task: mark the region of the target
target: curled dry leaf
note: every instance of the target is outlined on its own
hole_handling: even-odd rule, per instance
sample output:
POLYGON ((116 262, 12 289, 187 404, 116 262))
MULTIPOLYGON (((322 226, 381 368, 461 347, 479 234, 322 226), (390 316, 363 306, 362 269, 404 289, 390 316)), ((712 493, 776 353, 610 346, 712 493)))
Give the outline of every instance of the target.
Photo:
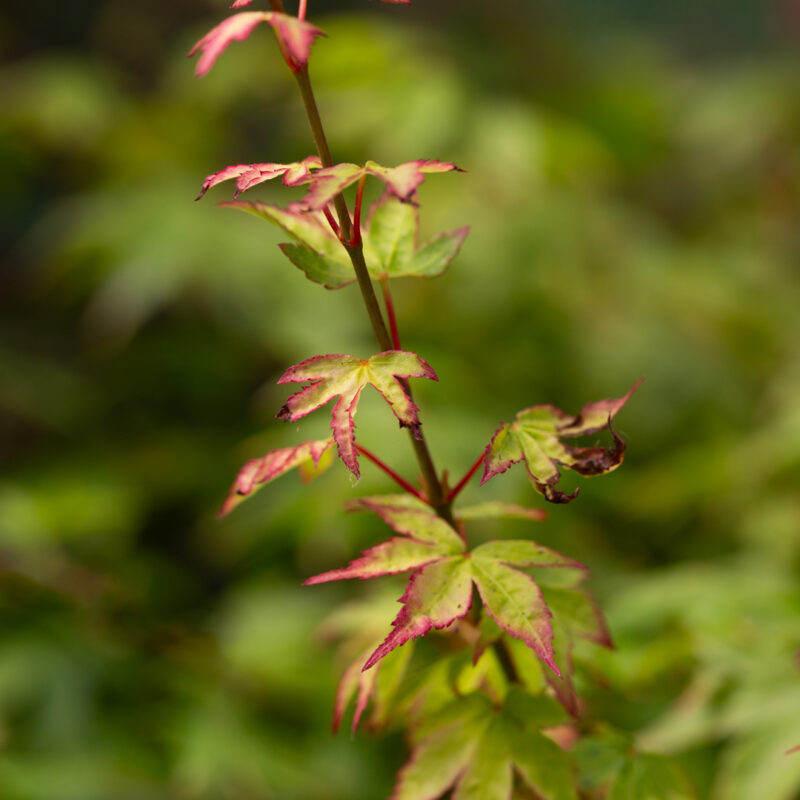
POLYGON ((537 405, 519 412, 511 424, 503 424, 495 434, 486 451, 481 485, 520 461, 525 461, 528 474, 534 486, 549 502, 560 503, 570 502, 577 496, 578 490, 569 495, 555 488, 561 477, 559 467, 566 467, 584 476, 599 475, 616 469, 622 462, 626 445, 611 427, 612 421, 641 383, 640 378, 622 398, 586 404, 577 416, 572 416, 552 405, 537 405), (611 431, 615 443, 610 447, 579 447, 566 443, 563 439, 595 433, 607 428, 611 431))
MULTIPOLYGON (((244 41, 260 23, 266 23, 273 29, 286 62, 293 71, 298 71, 307 63, 312 45, 316 36, 326 35, 315 26, 294 16, 276 12, 243 12, 229 17, 211 30, 197 42, 187 55, 191 56, 201 53, 195 71, 198 78, 208 73, 220 55, 235 41, 244 41)), ((241 7, 247 3, 241 3, 233 7, 241 7)))
POLYGON ((288 399, 277 415, 278 419, 296 421, 338 396, 332 412, 331 426, 340 458, 356 477, 360 477, 354 431, 354 417, 362 390, 368 384, 377 389, 390 406, 401 426, 409 428, 418 438, 421 434, 418 410, 400 380, 405 378, 422 377, 438 381, 436 374, 426 361, 414 353, 396 350, 382 352, 365 360, 348 355, 331 355, 315 356, 289 368, 277 383, 311 383, 288 399))

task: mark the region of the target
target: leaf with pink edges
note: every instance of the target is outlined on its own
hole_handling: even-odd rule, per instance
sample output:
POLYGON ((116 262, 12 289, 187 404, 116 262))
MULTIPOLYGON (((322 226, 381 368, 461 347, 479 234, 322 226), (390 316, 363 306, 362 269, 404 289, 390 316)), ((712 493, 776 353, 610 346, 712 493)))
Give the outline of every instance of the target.
POLYGON ((407 588, 400 601, 404 606, 392 624, 393 630, 380 646, 374 651, 362 668, 368 670, 395 648, 414 638, 424 635, 431 629, 443 629, 465 616, 470 609, 472 598, 472 575, 469 561, 463 557, 454 556, 438 560, 422 567, 413 573, 407 588))
POLYGON ((594 476, 612 471, 622 464, 626 444, 611 427, 612 421, 641 383, 641 378, 623 397, 588 404, 574 417, 552 405, 537 405, 519 412, 512 424, 503 424, 495 434, 486 451, 482 484, 524 459, 531 483, 551 503, 568 503, 577 496, 578 490, 568 495, 556 488, 561 476, 559 467, 566 467, 584 476, 594 476), (612 447, 579 447, 565 443, 562 439, 595 433, 607 428, 611 430, 614 442, 612 447))
POLYGON ((508 564, 520 566, 555 566, 580 567, 577 563, 553 551, 530 542, 521 540, 489 542, 476 548, 471 554, 472 573, 483 603, 488 613, 498 626, 514 637, 523 640, 557 676, 560 672, 554 660, 552 641, 551 613, 545 602, 540 588, 531 576, 512 568, 508 564))
POLYGON ((311 47, 316 36, 325 34, 314 25, 290 15, 276 12, 243 12, 229 17, 211 30, 197 42, 189 52, 189 56, 201 53, 195 71, 198 78, 204 76, 213 66, 217 59, 232 42, 246 40, 255 28, 262 23, 266 23, 273 29, 285 60, 291 69, 296 72, 307 63, 311 47))
POLYGON ((308 579, 306 585, 351 578, 369 578, 415 570, 400 601, 403 607, 392 624, 393 630, 381 645, 375 649, 364 665, 366 671, 390 652, 411 639, 424 635, 432 628, 444 628, 465 616, 470 607, 474 580, 488 614, 507 633, 524 641, 556 674, 560 674, 553 658, 550 614, 539 587, 532 577, 511 567, 558 567, 584 570, 583 565, 552 550, 527 540, 507 540, 488 542, 467 553, 464 541, 450 525, 409 495, 362 498, 350 505, 351 509, 361 508, 376 513, 402 537, 395 537, 368 550, 346 567, 326 572, 308 579))
POLYGON ((318 169, 322 166, 318 156, 312 154, 301 161, 287 164, 279 163, 267 163, 241 164, 229 166, 218 172, 207 176, 196 199, 201 199, 209 189, 218 184, 230 180, 236 180, 236 189, 233 196, 235 200, 240 194, 256 185, 281 176, 283 184, 289 187, 296 186, 306 181, 311 174, 311 170, 318 169))
POLYGON ((315 471, 324 467, 322 458, 334 442, 330 439, 322 440, 308 441, 294 447, 281 448, 269 452, 262 457, 248 461, 239 472, 219 513, 220 518, 224 516, 259 489, 292 469, 301 469, 305 466, 313 467, 315 471))
POLYGON ((383 181, 390 193, 405 202, 411 201, 418 187, 424 180, 426 174, 453 171, 463 171, 454 164, 435 160, 418 159, 392 167, 385 167, 370 160, 363 166, 352 163, 340 163, 320 170, 309 177, 306 182, 310 184, 309 192, 301 201, 303 205, 312 210, 322 209, 346 188, 360 180, 363 176, 371 175, 383 181))
POLYGON ((331 426, 340 457, 356 477, 360 477, 354 433, 354 418, 361 392, 365 386, 372 385, 384 397, 402 426, 409 428, 417 437, 421 436, 418 410, 400 380, 419 376, 438 381, 436 374, 427 362, 416 354, 406 351, 394 350, 380 353, 365 360, 346 355, 333 355, 315 356, 289 368, 279 380, 281 384, 290 382, 310 384, 289 398, 277 414, 277 418, 295 422, 333 399, 338 398, 333 408, 331 426))
POLYGON ((419 507, 407 502, 403 496, 390 495, 381 497, 363 498, 349 504, 350 510, 367 510, 375 513, 403 537, 392 538, 364 552, 361 557, 350 563, 347 567, 322 573, 306 580, 305 586, 344 579, 357 578, 363 579, 407 572, 443 558, 464 553, 465 543, 452 528, 429 508, 419 507))
POLYGON ((337 689, 334 709, 333 730, 338 730, 348 706, 355 697, 355 710, 351 729, 355 731, 367 707, 371 703, 369 723, 373 729, 384 726, 396 709, 398 698, 413 647, 403 648, 381 663, 377 669, 362 673, 362 666, 371 652, 384 638, 386 626, 394 616, 395 597, 389 586, 379 588, 372 585, 375 590, 362 593, 360 597, 336 608, 323 622, 317 633, 326 640, 340 640, 338 658, 345 666, 337 689))
POLYGON ((337 732, 349 704, 355 696, 355 704, 351 726, 351 730, 354 734, 371 700, 372 706, 369 723, 372 728, 380 727, 385 724, 389 710, 405 675, 413 650, 411 646, 397 649, 372 669, 364 671, 363 665, 374 648, 374 644, 348 665, 337 686, 332 727, 333 733, 337 732))

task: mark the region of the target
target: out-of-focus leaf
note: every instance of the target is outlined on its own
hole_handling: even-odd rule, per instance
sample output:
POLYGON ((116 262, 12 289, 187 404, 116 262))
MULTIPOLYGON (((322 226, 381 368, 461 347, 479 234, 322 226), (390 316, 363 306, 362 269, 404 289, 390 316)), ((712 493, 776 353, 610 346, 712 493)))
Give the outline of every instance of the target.
POLYGON ((293 16, 275 12, 245 12, 229 17, 210 31, 197 42, 189 52, 189 56, 201 53, 196 68, 196 75, 201 78, 210 70, 218 58, 232 42, 246 40, 255 28, 263 22, 273 28, 281 50, 290 68, 297 71, 307 62, 314 39, 323 32, 311 24, 293 16))

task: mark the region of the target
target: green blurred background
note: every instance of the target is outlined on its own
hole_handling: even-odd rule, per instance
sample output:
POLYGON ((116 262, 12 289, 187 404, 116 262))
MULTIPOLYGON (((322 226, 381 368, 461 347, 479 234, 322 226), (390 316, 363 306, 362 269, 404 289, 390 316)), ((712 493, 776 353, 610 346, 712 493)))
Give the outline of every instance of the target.
MULTIPOLYGON (((532 536, 590 565, 618 646, 616 653, 586 652, 579 678, 593 715, 636 734, 644 748, 678 755, 703 799, 790 800, 800 797, 800 758, 782 754, 800 741, 800 227, 800 71, 797 60, 800 7, 794 0, 648 3, 415 0, 413 7, 311 1, 311 17, 329 34, 313 50, 312 73, 336 159, 390 164, 419 157, 455 160, 468 173, 430 177, 421 191, 424 234, 471 224, 468 244, 445 277, 395 288, 404 346, 432 362, 441 382, 416 387, 434 457, 458 478, 505 419, 532 403, 552 402, 574 412, 586 401, 621 395, 642 374, 647 379, 618 420, 630 449, 623 469, 602 480, 585 481, 577 503, 552 509, 548 523, 477 527, 474 535, 532 536)), ((225 3, 30 0, 0 11, 1 338, 0 349, 0 796, 4 800, 373 800, 386 797, 405 754, 401 733, 330 737, 329 724, 339 660, 318 626, 334 604, 366 594, 365 585, 301 588, 304 577, 342 563, 386 534, 379 524, 341 512, 345 499, 391 488, 367 463, 357 490, 338 465, 306 488, 293 475, 269 486, 221 523, 215 514, 238 467, 251 456, 324 434, 324 417, 289 426, 273 419, 288 392, 274 382, 287 365, 322 351, 369 355, 374 348, 355 288, 327 293, 282 258, 268 223, 213 205, 230 197, 224 187, 193 204, 203 176, 233 162, 290 161, 312 150, 296 91, 265 28, 227 52, 209 76, 197 82, 185 51, 227 13, 225 3)), ((364 443, 409 476, 416 473, 410 450, 380 403, 365 393, 358 427, 364 443)), ((463 496, 539 504, 520 469, 463 496)), ((291 192, 264 185, 251 196, 283 204, 291 192)))

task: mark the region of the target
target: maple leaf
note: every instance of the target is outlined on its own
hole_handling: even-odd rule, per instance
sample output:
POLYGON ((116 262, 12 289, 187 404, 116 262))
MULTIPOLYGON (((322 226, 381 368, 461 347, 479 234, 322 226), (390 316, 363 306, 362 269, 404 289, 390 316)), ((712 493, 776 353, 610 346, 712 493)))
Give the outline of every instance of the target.
POLYGON ((452 789, 453 800, 509 800, 515 775, 542 800, 575 800, 577 796, 569 756, 538 729, 559 724, 564 720, 563 712, 549 697, 530 696, 514 686, 509 692, 501 711, 494 709, 489 699, 477 692, 454 701, 436 714, 434 720, 426 726, 408 762, 399 773, 391 800, 436 800, 452 789))
POLYGON ((572 416, 552 405, 538 405, 520 411, 512 424, 504 423, 494 435, 486 451, 481 485, 520 461, 525 461, 528 474, 534 486, 549 502, 560 503, 570 502, 577 496, 578 490, 568 495, 555 488, 561 476, 559 467, 567 467, 584 476, 594 476, 614 470, 622 463, 626 444, 611 427, 611 422, 643 380, 639 379, 623 397, 611 400, 604 400, 585 405, 577 416, 572 416), (567 444, 561 439, 596 433, 607 428, 611 430, 614 441, 613 447, 579 447, 567 444))
POLYGON ((412 571, 408 586, 399 601, 403 606, 392 624, 392 631, 365 663, 363 669, 367 670, 397 647, 434 629, 446 628, 467 614, 471 606, 473 581, 488 613, 498 626, 514 637, 522 639, 556 674, 561 675, 553 657, 550 613, 534 578, 512 567, 567 567, 585 569, 583 565, 532 541, 508 540, 484 543, 467 554, 465 542, 451 526, 429 509, 413 506, 395 496, 361 499, 354 507, 373 511, 402 536, 393 538, 366 551, 346 567, 326 572, 308 579, 304 584, 309 585, 350 578, 369 578, 412 571))
POLYGON ((340 163, 318 171, 308 178, 306 182, 310 184, 309 192, 301 202, 307 208, 313 210, 322 209, 346 188, 359 180, 362 176, 371 175, 385 182, 388 191, 402 201, 410 202, 417 188, 424 180, 426 174, 453 171, 463 171, 454 164, 435 160, 418 159, 392 167, 385 167, 369 160, 362 166, 351 163, 340 163))
POLYGON ((354 433, 355 425, 353 420, 362 389, 369 384, 375 387, 388 403, 401 425, 410 429, 418 439, 421 435, 418 409, 409 396, 400 379, 404 378, 421 377, 438 380, 436 374, 427 362, 415 353, 391 349, 364 360, 348 355, 331 355, 315 356, 289 368, 279 380, 279 384, 290 382, 310 382, 310 384, 291 396, 277 414, 278 419, 296 421, 335 398, 339 398, 333 408, 331 426, 340 458, 356 477, 360 477, 354 433))
POLYGON ((301 161, 288 164, 272 163, 241 164, 229 166, 220 171, 207 176, 204 181, 200 193, 195 199, 200 200, 210 188, 224 181, 236 179, 236 189, 234 193, 234 200, 241 193, 263 182, 282 176, 284 185, 291 187, 303 183, 311 173, 311 169, 319 169, 321 165, 320 157, 313 155, 307 157, 301 161))
MULTIPOLYGON (((366 224, 362 230, 363 250, 369 274, 375 280, 409 277, 431 278, 442 274, 457 254, 469 231, 468 226, 440 234, 420 245, 417 244, 419 220, 416 207, 403 202, 386 192, 372 207, 366 224)), ((227 202, 220 205, 241 209, 261 217, 281 228, 297 242, 281 244, 280 248, 293 264, 303 271, 309 279, 331 289, 340 289, 356 280, 352 265, 346 251, 328 225, 322 212, 291 207, 286 210, 260 202, 227 202)))
POLYGON ((456 512, 458 519, 463 520, 510 518, 540 521, 547 519, 547 514, 544 510, 530 508, 498 501, 491 501, 462 508, 456 512))
POLYGON ((381 590, 368 592, 365 596, 337 608, 325 619, 319 629, 319 634, 328 640, 340 640, 339 655, 347 663, 337 687, 332 726, 334 734, 338 729, 348 706, 355 696, 355 707, 351 728, 354 733, 370 701, 372 705, 369 721, 371 728, 384 726, 393 707, 413 651, 412 647, 399 649, 374 669, 366 672, 362 671, 363 664, 376 645, 382 640, 386 626, 394 615, 395 595, 384 586, 381 590))
POLYGON ((292 469, 313 466, 315 471, 325 467, 320 463, 323 456, 333 443, 331 439, 326 440, 308 441, 293 447, 282 448, 271 451, 262 457, 249 460, 239 472, 219 513, 219 517, 225 516, 248 497, 268 483, 292 469))
MULTIPOLYGON (((293 71, 297 71, 307 63, 311 47, 316 36, 325 35, 319 28, 294 16, 276 12, 243 12, 229 17, 211 30, 194 45, 188 55, 200 54, 195 73, 198 78, 208 73, 218 58, 232 42, 245 40, 260 23, 266 23, 273 29, 286 62, 293 71)), ((241 7, 247 3, 241 3, 233 7, 241 7)))

